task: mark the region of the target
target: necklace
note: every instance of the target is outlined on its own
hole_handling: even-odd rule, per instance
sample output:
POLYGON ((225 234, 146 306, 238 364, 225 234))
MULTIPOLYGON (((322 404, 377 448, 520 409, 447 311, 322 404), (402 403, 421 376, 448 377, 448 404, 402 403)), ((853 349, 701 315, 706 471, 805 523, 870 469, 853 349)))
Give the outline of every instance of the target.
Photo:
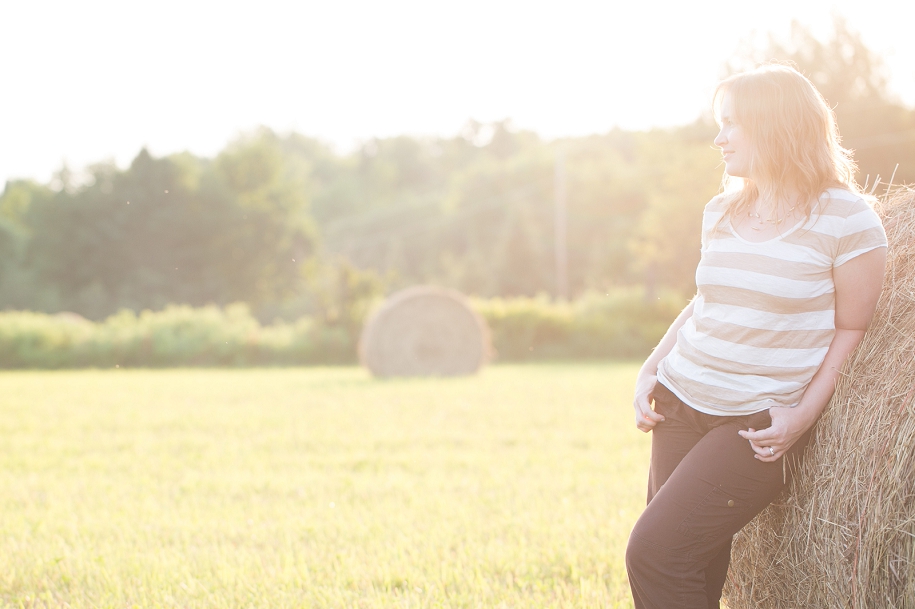
POLYGON ((751 220, 750 229, 757 231, 761 231, 767 223, 778 225, 788 218, 797 206, 798 205, 793 206, 786 211, 784 215, 780 218, 775 214, 766 219, 762 218, 756 209, 756 205, 754 202, 753 210, 748 210, 747 215, 751 220))

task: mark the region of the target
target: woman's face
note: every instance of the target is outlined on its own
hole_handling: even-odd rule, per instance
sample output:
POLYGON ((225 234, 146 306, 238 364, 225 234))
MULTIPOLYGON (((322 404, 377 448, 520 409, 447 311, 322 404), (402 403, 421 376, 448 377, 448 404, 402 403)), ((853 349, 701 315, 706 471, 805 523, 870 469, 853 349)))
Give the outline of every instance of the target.
POLYGON ((749 175, 753 150, 748 138, 743 128, 736 120, 733 109, 730 93, 725 93, 719 110, 720 130, 714 141, 715 145, 721 149, 725 163, 725 171, 729 176, 747 178, 749 175))

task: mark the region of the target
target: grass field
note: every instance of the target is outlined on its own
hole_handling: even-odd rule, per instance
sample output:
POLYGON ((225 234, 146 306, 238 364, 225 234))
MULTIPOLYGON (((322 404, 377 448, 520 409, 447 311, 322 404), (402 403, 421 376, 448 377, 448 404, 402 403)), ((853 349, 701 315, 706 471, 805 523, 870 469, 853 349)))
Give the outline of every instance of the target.
POLYGON ((358 368, 299 369, 24 372, 0 373, 0 606, 11 607, 631 607, 622 558, 628 531, 642 508, 650 439, 633 428, 630 402, 636 366, 625 364, 492 366, 477 377, 462 379, 375 381, 358 368))

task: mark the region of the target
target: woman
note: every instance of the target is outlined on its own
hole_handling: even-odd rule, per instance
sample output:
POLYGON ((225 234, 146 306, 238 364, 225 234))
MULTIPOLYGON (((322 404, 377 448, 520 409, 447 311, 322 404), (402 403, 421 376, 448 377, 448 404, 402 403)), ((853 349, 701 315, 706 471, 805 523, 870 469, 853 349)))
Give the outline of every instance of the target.
POLYGON ((672 325, 638 374, 634 403, 637 428, 653 432, 647 507, 631 533, 625 559, 636 608, 718 608, 729 562, 732 536, 779 495, 794 460, 801 456, 813 426, 832 395, 844 361, 862 339, 875 310, 884 274, 887 241, 879 218, 858 192, 854 179, 854 164, 839 142, 833 112, 809 81, 793 68, 773 64, 726 79, 716 90, 715 107, 720 131, 714 142, 722 150, 725 166, 724 192, 707 204, 703 218, 701 260, 696 272, 697 295, 672 325))

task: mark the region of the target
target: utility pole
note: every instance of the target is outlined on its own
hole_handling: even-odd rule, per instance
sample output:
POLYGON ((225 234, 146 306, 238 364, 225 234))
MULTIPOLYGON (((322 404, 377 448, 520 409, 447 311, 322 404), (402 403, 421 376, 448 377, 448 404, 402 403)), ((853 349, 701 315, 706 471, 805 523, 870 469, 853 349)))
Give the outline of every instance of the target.
POLYGON ((567 243, 567 218, 565 150, 563 144, 558 144, 555 159, 554 182, 554 230, 556 291, 555 295, 558 300, 568 300, 568 266, 567 243))

